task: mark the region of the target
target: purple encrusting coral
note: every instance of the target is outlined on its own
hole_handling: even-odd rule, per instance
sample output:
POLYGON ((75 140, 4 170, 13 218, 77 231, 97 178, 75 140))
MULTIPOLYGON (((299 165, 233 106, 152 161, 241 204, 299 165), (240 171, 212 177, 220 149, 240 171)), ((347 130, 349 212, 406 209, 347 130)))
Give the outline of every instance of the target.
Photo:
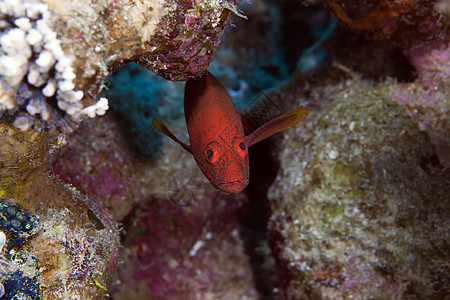
POLYGON ((78 187, 81 191, 87 195, 101 199, 115 197, 124 197, 130 184, 129 180, 121 174, 126 171, 127 166, 129 162, 129 158, 117 152, 111 152, 114 146, 114 141, 112 136, 111 140, 104 140, 98 139, 96 144, 92 145, 90 140, 82 140, 75 144, 70 143, 60 155, 62 155, 59 160, 54 162, 52 169, 55 174, 58 174, 63 181, 68 182, 78 187), (86 149, 82 156, 77 153, 78 149, 86 149), (103 147, 99 147, 100 140, 103 147), (93 150, 98 148, 98 151, 93 150))
POLYGON ((418 77, 413 84, 400 84, 391 92, 391 96, 398 102, 406 107, 410 115, 419 122, 421 129, 427 132, 435 148, 440 161, 444 165, 450 167, 450 103, 449 99, 450 89, 450 41, 435 40, 416 47, 404 52, 417 72, 418 77))
POLYGON ((212 191, 205 194, 203 199, 194 206, 182 209, 167 201, 156 201, 152 200, 142 203, 139 209, 134 212, 130 219, 132 226, 127 229, 131 232, 140 232, 138 236, 129 235, 125 243, 129 245, 123 250, 124 258, 128 263, 121 270, 121 280, 126 279, 127 273, 131 275, 134 281, 123 282, 122 293, 128 289, 134 289, 141 282, 145 282, 148 286, 148 295, 153 298, 164 299, 202 299, 208 295, 215 295, 213 299, 240 299, 249 298, 253 299, 257 297, 253 286, 249 281, 253 277, 248 267, 248 263, 241 247, 236 247, 236 243, 241 245, 235 211, 239 207, 240 202, 225 198, 216 192, 212 191))
MULTIPOLYGON (((219 9, 223 3, 213 1, 208 4, 197 5, 194 0, 188 1, 180 1, 173 6, 167 6, 168 14, 161 19, 161 25, 157 30, 155 34, 150 40, 145 43, 147 50, 142 53, 139 49, 138 53, 132 60, 143 67, 153 70, 155 73, 167 79, 174 80, 184 80, 196 76, 205 70, 214 56, 215 50, 220 43, 223 32, 232 14, 230 10, 223 8, 219 9)), ((230 5, 235 5, 235 0, 229 1, 230 5)))
POLYGON ((107 199, 109 203, 107 207, 113 208, 114 217, 119 220, 128 213, 130 202, 126 201, 132 199, 132 195, 129 189, 131 184, 130 177, 126 174, 130 172, 131 162, 131 157, 124 152, 120 150, 120 145, 119 138, 111 133, 120 131, 118 124, 103 121, 100 125, 89 122, 82 124, 76 135, 70 138, 78 142, 69 142, 65 148, 54 157, 51 163, 53 173, 58 175, 65 182, 71 183, 84 194, 100 200, 107 199), (89 138, 76 139, 76 137, 85 134, 89 134, 89 138))

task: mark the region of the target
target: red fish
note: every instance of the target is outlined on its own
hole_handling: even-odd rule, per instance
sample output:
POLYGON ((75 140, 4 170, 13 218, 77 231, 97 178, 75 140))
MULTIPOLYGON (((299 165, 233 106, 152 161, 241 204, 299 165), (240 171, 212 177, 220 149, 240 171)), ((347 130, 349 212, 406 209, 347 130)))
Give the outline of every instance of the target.
POLYGON ((214 187, 224 192, 231 193, 237 193, 241 191, 249 184, 249 167, 248 148, 262 140, 297 123, 309 113, 304 107, 300 107, 293 111, 270 121, 257 129, 249 135, 245 136, 241 119, 226 88, 211 74, 207 70, 199 79, 186 81, 184 103, 185 115, 190 141, 190 146, 182 142, 171 133, 161 121, 154 119, 153 126, 176 142, 193 155, 200 169, 214 187))

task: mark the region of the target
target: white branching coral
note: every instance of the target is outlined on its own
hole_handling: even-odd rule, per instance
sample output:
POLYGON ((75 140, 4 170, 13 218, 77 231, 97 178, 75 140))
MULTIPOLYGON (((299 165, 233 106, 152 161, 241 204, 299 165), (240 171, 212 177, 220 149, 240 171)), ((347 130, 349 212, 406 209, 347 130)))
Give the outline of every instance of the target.
POLYGON ((47 5, 36 0, 0 0, 0 116, 6 112, 15 118, 14 125, 24 131, 32 127, 36 119, 50 122, 65 118, 65 122, 72 120, 78 120, 85 117, 94 117, 98 115, 103 115, 108 108, 108 100, 101 97, 96 104, 85 107, 85 93, 76 87, 74 80, 76 76, 73 66, 75 59, 73 55, 64 52, 61 41, 52 26, 52 14, 47 5), (65 114, 69 115, 69 119, 65 114))

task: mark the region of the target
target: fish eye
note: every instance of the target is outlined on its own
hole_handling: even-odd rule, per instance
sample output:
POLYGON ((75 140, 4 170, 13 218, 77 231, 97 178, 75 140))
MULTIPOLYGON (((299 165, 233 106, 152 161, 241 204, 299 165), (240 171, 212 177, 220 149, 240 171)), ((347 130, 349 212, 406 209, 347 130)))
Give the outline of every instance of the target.
POLYGON ((247 154, 247 145, 244 140, 240 137, 236 137, 233 142, 235 151, 242 157, 245 157, 247 154))
POLYGON ((207 149, 206 153, 207 155, 207 159, 210 160, 214 153, 211 149, 207 149))
POLYGON ((208 144, 204 151, 206 160, 211 163, 214 163, 219 159, 221 151, 220 145, 216 142, 212 142, 208 144))

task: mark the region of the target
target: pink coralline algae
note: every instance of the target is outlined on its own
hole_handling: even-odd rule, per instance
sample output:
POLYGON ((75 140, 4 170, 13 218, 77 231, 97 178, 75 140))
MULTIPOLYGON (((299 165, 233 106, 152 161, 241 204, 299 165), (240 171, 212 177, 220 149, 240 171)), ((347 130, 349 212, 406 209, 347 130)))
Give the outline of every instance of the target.
POLYGON ((129 181, 121 175, 121 168, 126 168, 125 164, 118 158, 103 150, 92 147, 91 150, 95 151, 87 156, 73 155, 81 148, 87 149, 89 145, 80 143, 78 144, 71 144, 60 152, 61 160, 55 161, 53 165, 53 172, 59 175, 62 180, 70 183, 76 186, 87 195, 101 199, 115 197, 123 197, 129 185, 129 181))
POLYGON ((147 294, 153 299, 253 299, 257 298, 252 282, 252 276, 239 238, 237 218, 235 212, 239 205, 237 201, 231 202, 221 195, 213 191, 193 207, 181 208, 167 201, 151 201, 147 203, 131 216, 132 227, 127 229, 128 237, 125 243, 129 245, 124 249, 122 258, 126 261, 126 266, 120 270, 120 278, 125 288, 112 294, 116 296, 123 295, 126 290, 134 290, 139 283, 144 282, 147 286, 147 294), (128 280, 129 276, 133 277, 132 281, 128 280))
POLYGON ((124 199, 130 199, 131 197, 129 190, 130 184, 130 178, 125 174, 129 171, 131 158, 118 149, 118 138, 113 135, 112 131, 120 129, 114 124, 103 120, 102 124, 90 122, 86 122, 75 132, 69 137, 77 142, 70 142, 56 155, 52 158, 51 163, 52 172, 58 175, 63 181, 73 185, 84 194, 97 199, 109 201, 108 207, 124 208, 126 212, 121 212, 121 209, 117 209, 114 216, 119 219, 122 215, 126 214, 127 210, 124 199), (89 135, 91 138, 83 138, 84 135, 89 135))
POLYGON ((150 40, 145 43, 146 50, 138 50, 135 56, 131 59, 141 66, 149 69, 153 71, 157 74, 167 79, 174 80, 184 80, 197 75, 206 69, 213 57, 216 49, 220 43, 225 28, 228 23, 232 13, 228 8, 236 5, 236 0, 219 2, 212 1, 209 3, 205 2, 200 5, 195 1, 190 0, 188 1, 173 1, 172 6, 167 4, 166 9, 171 12, 163 17, 155 34, 150 40))
POLYGON ((421 129, 427 132, 435 149, 441 163, 449 168, 450 164, 450 104, 449 100, 450 88, 450 41, 433 41, 413 48, 405 52, 411 63, 416 69, 418 77, 413 84, 401 84, 394 88, 391 95, 395 100, 406 107, 409 113, 415 120, 419 122, 421 129))

